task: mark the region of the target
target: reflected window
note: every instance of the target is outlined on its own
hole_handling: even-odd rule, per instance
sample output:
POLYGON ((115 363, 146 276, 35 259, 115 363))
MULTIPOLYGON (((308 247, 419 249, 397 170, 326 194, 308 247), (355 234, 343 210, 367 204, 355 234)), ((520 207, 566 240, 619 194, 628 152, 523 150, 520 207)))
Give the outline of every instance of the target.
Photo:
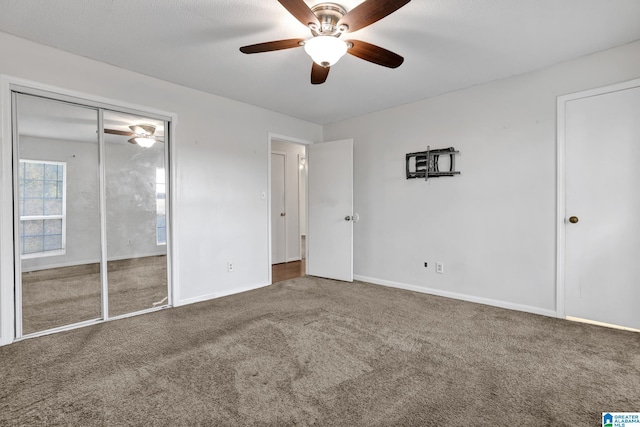
POLYGON ((158 245, 162 245, 166 244, 166 193, 165 168, 156 168, 156 241, 158 245))
POLYGON ((26 258, 60 255, 65 253, 66 205, 66 163, 31 160, 19 160, 19 201, 21 257, 26 258))

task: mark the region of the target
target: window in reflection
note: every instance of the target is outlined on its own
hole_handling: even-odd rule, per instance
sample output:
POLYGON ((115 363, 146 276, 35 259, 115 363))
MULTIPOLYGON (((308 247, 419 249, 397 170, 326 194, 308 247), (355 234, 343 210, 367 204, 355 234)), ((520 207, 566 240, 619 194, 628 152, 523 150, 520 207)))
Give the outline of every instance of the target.
POLYGON ((165 207, 166 195, 165 170, 164 168, 157 168, 156 171, 156 241, 157 245, 166 245, 166 211, 165 207))
POLYGON ((21 253, 21 258, 32 258, 46 256, 60 255, 65 253, 66 205, 65 195, 66 167, 66 162, 53 162, 39 161, 20 159, 19 164, 19 202, 21 253))

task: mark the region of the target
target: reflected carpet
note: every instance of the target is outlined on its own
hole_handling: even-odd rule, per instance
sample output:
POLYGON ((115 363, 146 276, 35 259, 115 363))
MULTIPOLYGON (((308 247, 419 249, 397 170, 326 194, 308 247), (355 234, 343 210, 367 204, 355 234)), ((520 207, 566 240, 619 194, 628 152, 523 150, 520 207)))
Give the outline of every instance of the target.
MULTIPOLYGON (((76 266, 55 268, 22 273, 22 286, 23 334, 28 334, 89 320, 101 318, 101 283, 99 262, 76 266)), ((107 262, 107 269, 109 296, 109 313, 111 317, 148 309, 155 307, 154 303, 161 301, 167 296, 167 278, 166 255, 125 259, 107 262)))

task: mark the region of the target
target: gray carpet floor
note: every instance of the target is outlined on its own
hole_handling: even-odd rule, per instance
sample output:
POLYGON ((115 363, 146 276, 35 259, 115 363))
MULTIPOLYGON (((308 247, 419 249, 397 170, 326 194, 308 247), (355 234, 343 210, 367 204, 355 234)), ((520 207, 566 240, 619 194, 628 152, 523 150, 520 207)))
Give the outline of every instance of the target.
POLYGON ((296 279, 241 294, 19 342, 0 348, 0 426, 68 425, 73 426, 584 426, 600 426, 601 411, 640 411, 640 334, 576 323, 357 282, 351 284, 309 277, 296 279))

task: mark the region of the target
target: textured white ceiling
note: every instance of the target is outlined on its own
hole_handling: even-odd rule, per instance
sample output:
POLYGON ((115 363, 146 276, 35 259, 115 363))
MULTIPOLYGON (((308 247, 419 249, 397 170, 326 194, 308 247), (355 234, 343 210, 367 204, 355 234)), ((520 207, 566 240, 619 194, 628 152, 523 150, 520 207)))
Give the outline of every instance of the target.
MULTIPOLYGON (((60 49, 214 94, 241 101, 321 124, 337 121, 532 70, 640 39, 640 0, 414 0, 393 14, 362 30, 349 34, 348 38, 366 41, 389 49, 405 57, 405 63, 398 69, 387 69, 348 55, 333 67, 325 85, 312 86, 309 81, 311 61, 302 48, 250 55, 239 53, 239 46, 287 38, 310 37, 310 31, 273 0, 0 0, 0 30, 60 49)), ((362 0, 334 0, 350 10, 362 0)), ((311 6, 321 0, 306 1, 311 6)))

